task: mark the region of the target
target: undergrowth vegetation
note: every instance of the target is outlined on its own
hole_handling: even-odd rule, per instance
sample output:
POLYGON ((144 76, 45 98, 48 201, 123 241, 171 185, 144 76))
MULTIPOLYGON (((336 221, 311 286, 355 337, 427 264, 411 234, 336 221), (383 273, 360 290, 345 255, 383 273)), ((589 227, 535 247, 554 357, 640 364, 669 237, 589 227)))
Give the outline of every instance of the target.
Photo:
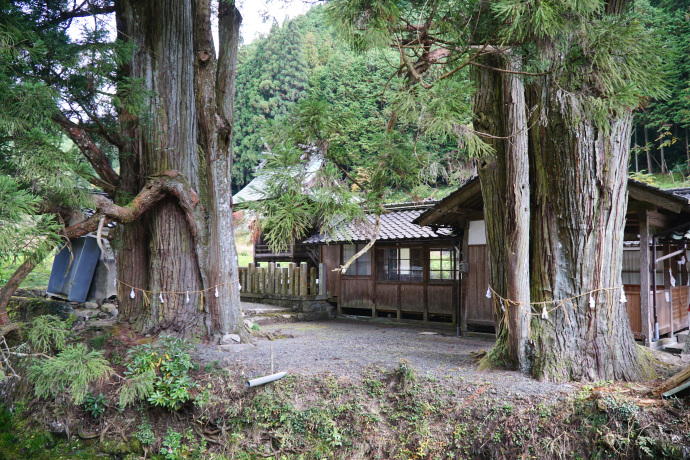
MULTIPOLYGON (((432 379, 416 375, 414 368, 404 360, 392 369, 367 369, 362 379, 355 381, 328 374, 316 376, 291 375, 268 386, 247 390, 239 368, 195 365, 191 356, 192 345, 182 340, 164 336, 153 343, 134 346, 119 343, 114 334, 103 332, 104 341, 69 334, 64 338, 69 345, 57 346, 60 335, 41 334, 40 347, 55 356, 30 357, 25 380, 7 380, 0 390, 5 405, 0 410, 0 458, 55 458, 70 452, 69 458, 92 458, 100 452, 124 459, 153 458, 172 460, 184 458, 288 459, 357 458, 375 459, 512 458, 684 458, 690 454, 690 408, 685 400, 651 400, 637 387, 607 383, 580 385, 572 395, 501 396, 490 382, 469 382, 456 378, 432 379), (99 343, 103 350, 89 350, 86 344, 99 343)), ((33 323, 40 328, 59 323, 49 318, 33 323)))

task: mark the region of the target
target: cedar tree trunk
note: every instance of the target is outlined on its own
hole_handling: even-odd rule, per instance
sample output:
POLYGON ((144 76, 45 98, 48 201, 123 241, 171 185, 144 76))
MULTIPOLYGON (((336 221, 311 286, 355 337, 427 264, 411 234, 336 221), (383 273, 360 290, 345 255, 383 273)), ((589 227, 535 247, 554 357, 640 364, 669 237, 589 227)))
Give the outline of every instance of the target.
POLYGON ((541 84, 531 87, 529 103, 537 107, 534 117, 541 116, 530 131, 530 148, 532 199, 531 291, 533 301, 556 301, 576 297, 576 299, 551 304, 548 319, 532 316, 532 339, 534 343, 534 360, 532 373, 535 377, 554 381, 577 380, 637 379, 641 377, 640 359, 630 326, 625 306, 621 301, 622 282, 621 278, 623 234, 627 204, 627 170, 632 119, 631 112, 609 119, 610 129, 599 128, 586 113, 586 106, 579 97, 552 86, 545 91, 541 84), (598 290, 590 296, 586 293, 598 290))
MULTIPOLYGON (((479 170, 483 196, 487 238, 491 263, 491 284, 498 294, 513 301, 505 304, 504 314, 495 298, 498 331, 496 344, 487 358, 491 362, 527 372, 537 378, 555 381, 578 380, 639 379, 647 368, 645 356, 639 352, 632 335, 625 306, 621 301, 621 273, 624 223, 627 200, 627 177, 632 119, 630 110, 609 115, 608 126, 596 126, 584 96, 561 88, 555 74, 533 80, 527 88, 520 73, 520 62, 508 52, 503 57, 485 56, 484 66, 473 71, 478 84, 474 102, 475 128, 485 134, 485 141, 493 147, 495 154, 482 160, 479 170), (588 294, 594 290, 592 307, 588 294), (544 305, 549 313, 542 317, 544 305)), ((593 94, 593 90, 583 89, 581 94, 593 94)))
MULTIPOLYGON (((520 77, 514 74, 500 73, 477 67, 474 74, 478 89, 474 99, 475 127, 489 135, 485 140, 493 149, 495 153, 482 159, 478 168, 484 200, 484 205, 487 240, 491 263, 490 284, 500 296, 516 303, 502 302, 494 298, 495 316, 497 327, 497 344, 492 351, 491 360, 501 362, 508 367, 528 372, 530 367, 529 356, 529 314, 530 310, 529 259, 530 200, 527 115, 524 86, 520 77)), ((513 70, 520 68, 519 58, 488 56, 483 58, 488 66, 513 70)))
POLYGON ((120 39, 133 42, 136 48, 133 59, 122 68, 123 76, 138 80, 146 89, 148 112, 135 115, 124 110, 119 114, 125 143, 120 151, 121 179, 118 203, 123 204, 139 191, 148 177, 169 170, 179 171, 198 194, 200 207, 205 212, 192 223, 175 198, 167 198, 158 203, 137 222, 121 226, 117 249, 120 313, 137 331, 152 333, 165 329, 186 336, 219 333, 240 333, 241 316, 236 253, 233 234, 230 177, 235 63, 241 18, 233 3, 221 2, 219 9, 220 46, 217 59, 211 36, 210 1, 121 0, 117 4, 117 26, 120 39), (144 289, 147 293, 134 289, 134 298, 130 298, 132 287, 144 289))

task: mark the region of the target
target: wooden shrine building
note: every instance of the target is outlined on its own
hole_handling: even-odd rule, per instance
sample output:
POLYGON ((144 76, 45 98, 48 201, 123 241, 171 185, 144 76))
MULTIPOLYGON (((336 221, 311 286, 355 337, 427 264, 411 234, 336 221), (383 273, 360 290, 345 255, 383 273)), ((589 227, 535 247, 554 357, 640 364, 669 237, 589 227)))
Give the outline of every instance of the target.
POLYGON ((363 226, 345 222, 334 235, 313 235, 303 243, 318 245, 321 262, 326 266, 326 290, 331 300, 336 302, 338 313, 363 315, 376 317, 457 323, 459 303, 459 263, 460 238, 453 229, 424 227, 412 222, 436 202, 419 204, 408 203, 386 206, 388 212, 381 216, 380 232, 373 247, 355 261, 343 275, 336 270, 352 256, 365 247, 372 237, 375 218, 371 215, 363 226))
MULTIPOLYGON (((673 335, 676 331, 688 327, 688 308, 690 300, 690 256, 687 249, 690 245, 690 189, 662 190, 631 179, 628 183, 628 205, 626 214, 625 239, 622 269, 622 279, 627 299, 626 307, 634 335, 650 345, 655 338, 655 315, 658 323, 658 335, 673 335)), ((483 217, 483 203, 479 178, 473 178, 455 192, 421 214, 414 222, 440 233, 443 229, 462 236, 460 253, 462 262, 467 265, 467 273, 460 282, 460 323, 462 330, 493 326, 494 320, 491 302, 485 295, 489 281, 489 262, 483 217)))

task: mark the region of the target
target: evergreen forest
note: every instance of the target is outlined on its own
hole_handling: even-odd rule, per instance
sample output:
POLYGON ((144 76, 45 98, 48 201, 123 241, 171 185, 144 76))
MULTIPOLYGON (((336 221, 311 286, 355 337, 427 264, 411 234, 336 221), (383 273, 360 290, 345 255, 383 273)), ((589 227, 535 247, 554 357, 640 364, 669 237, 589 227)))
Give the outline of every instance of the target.
MULTIPOLYGON (((275 24, 268 35, 240 48, 238 62, 234 147, 233 190, 238 191, 254 177, 273 124, 285 123, 300 101, 315 99, 327 103, 328 110, 338 114, 345 127, 341 138, 344 151, 341 157, 354 176, 365 175, 373 167, 391 115, 391 105, 402 85, 395 79, 400 57, 395 50, 378 50, 362 53, 352 49, 327 19, 324 6, 314 6, 307 14, 287 21, 281 26, 275 24)), ((633 177, 663 187, 681 187, 688 179, 690 168, 690 23, 688 17, 689 1, 654 0, 637 2, 637 8, 647 24, 664 42, 665 53, 664 76, 668 86, 668 96, 661 98, 647 98, 635 111, 629 170, 633 177)), ((475 173, 467 149, 450 140, 421 133, 415 120, 403 121, 394 149, 407 153, 412 149, 422 157, 447 162, 450 153, 460 153, 454 176, 434 177, 430 182, 420 181, 420 164, 413 168, 415 174, 406 174, 387 183, 390 201, 430 197, 439 198, 452 189, 443 186, 461 183, 475 173)), ((466 121, 471 119, 471 106, 464 106, 466 121)))

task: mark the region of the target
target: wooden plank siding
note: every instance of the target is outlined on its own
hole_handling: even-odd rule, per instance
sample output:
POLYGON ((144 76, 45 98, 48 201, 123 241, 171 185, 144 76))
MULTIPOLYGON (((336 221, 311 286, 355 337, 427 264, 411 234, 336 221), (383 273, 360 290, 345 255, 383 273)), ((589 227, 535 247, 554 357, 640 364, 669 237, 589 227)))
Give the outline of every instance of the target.
POLYGON ((339 297, 340 279, 340 274, 337 268, 341 266, 340 257, 340 245, 333 244, 331 245, 321 245, 321 262, 326 266, 326 289, 328 297, 339 297))
POLYGON ((339 265, 343 259, 342 244, 321 245, 321 256, 328 272, 327 281, 329 296, 333 289, 337 292, 338 312, 343 314, 343 310, 357 309, 353 313, 392 318, 429 320, 429 314, 434 321, 446 319, 451 323, 456 323, 459 298, 459 280, 430 280, 430 271, 429 250, 444 248, 452 249, 455 243, 451 240, 435 240, 430 242, 396 243, 387 242, 383 244, 377 243, 372 247, 371 268, 371 275, 350 276, 341 274, 334 283, 331 270, 339 265), (421 282, 403 281, 385 281, 377 279, 376 250, 384 248, 421 248, 423 256, 423 278, 421 282), (331 287, 331 283, 337 284, 337 288, 331 287))
POLYGON ((494 315, 491 300, 486 297, 486 292, 489 285, 490 276, 489 271, 490 266, 487 245, 470 245, 468 248, 468 253, 465 259, 468 263, 469 267, 469 274, 463 278, 467 281, 463 286, 466 291, 466 304, 467 324, 471 325, 494 326, 494 315))
POLYGON ((642 339, 642 333, 641 304, 640 285, 624 285, 624 289, 627 301, 626 305, 626 309, 632 331, 636 339, 642 339))

